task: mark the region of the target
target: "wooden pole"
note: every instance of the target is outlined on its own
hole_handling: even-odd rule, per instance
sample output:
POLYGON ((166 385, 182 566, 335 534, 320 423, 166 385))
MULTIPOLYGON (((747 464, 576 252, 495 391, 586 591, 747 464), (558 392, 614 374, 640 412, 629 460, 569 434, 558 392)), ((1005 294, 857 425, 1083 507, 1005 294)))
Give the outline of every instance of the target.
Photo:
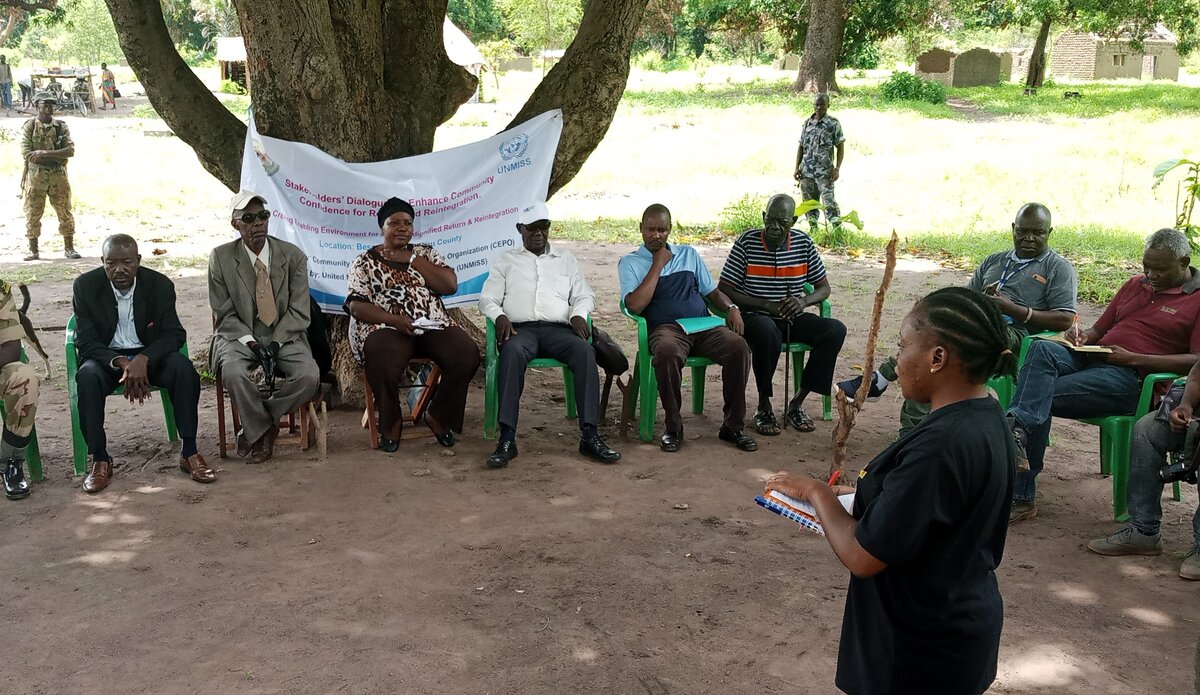
POLYGON ((896 263, 896 250, 898 243, 898 237, 894 231, 886 248, 886 259, 884 273, 878 290, 876 290, 872 316, 863 363, 863 379, 851 403, 839 388, 835 396, 838 414, 838 422, 833 432, 834 451, 829 476, 830 485, 836 483, 844 474, 847 441, 855 423, 857 414, 865 402, 873 379, 875 352, 885 300, 893 277, 896 263))

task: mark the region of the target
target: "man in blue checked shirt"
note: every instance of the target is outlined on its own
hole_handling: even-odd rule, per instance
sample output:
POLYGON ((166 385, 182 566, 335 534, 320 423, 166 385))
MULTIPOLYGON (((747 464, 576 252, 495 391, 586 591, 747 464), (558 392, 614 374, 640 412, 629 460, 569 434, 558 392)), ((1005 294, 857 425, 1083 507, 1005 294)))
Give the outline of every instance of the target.
POLYGON ((724 418, 718 437, 744 451, 757 451, 757 443, 745 433, 745 390, 750 370, 750 348, 743 338, 744 324, 739 308, 722 293, 697 252, 689 246, 667 244, 672 225, 670 210, 658 203, 648 207, 643 214, 640 228, 644 244, 618 262, 621 292, 628 310, 645 318, 649 332, 649 347, 665 418, 665 431, 660 440, 662 451, 675 452, 682 447, 681 390, 682 370, 687 357, 693 354, 710 359, 722 367, 724 418), (710 316, 704 297, 728 316, 726 325, 687 334, 677 320, 710 316))

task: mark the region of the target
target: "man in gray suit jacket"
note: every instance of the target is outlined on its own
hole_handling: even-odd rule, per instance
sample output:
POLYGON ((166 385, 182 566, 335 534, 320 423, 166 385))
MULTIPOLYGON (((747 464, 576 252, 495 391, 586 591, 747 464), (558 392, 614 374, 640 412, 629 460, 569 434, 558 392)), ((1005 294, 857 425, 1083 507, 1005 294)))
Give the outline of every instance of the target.
POLYGON ((215 371, 219 366, 223 383, 238 407, 242 428, 237 437, 237 451, 240 456, 250 455, 252 464, 271 459, 279 419, 315 396, 320 386, 319 372, 305 335, 310 323, 310 303, 306 255, 293 244, 268 236, 269 211, 265 209, 266 200, 253 192, 241 191, 232 199, 230 211, 232 225, 241 238, 214 248, 209 259, 209 297, 216 324, 210 354, 210 367, 215 371), (263 394, 252 375, 265 362, 277 365, 273 392, 263 394))

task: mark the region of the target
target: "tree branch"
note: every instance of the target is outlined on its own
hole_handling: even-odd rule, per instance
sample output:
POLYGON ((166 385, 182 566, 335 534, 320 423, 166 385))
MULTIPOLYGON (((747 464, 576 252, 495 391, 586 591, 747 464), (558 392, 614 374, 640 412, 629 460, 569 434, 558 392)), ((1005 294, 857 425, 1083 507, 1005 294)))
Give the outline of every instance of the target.
POLYGON ((33 12, 43 10, 57 10, 58 0, 0 0, 0 7, 6 7, 27 12, 33 12))
POLYGON ((13 7, 8 9, 7 13, 7 17, 2 30, 0 30, 0 46, 6 45, 12 36, 20 22, 26 15, 26 11, 13 7))
POLYGON ((193 148, 205 169, 233 191, 238 189, 246 126, 220 103, 178 54, 167 31, 160 3, 141 0, 105 0, 115 25, 122 51, 144 87, 151 104, 177 136, 193 148))
POLYGON ((552 68, 508 127, 515 126, 555 107, 563 110, 564 125, 549 184, 549 195, 553 194, 572 179, 604 137, 622 97, 628 77, 631 52, 648 0, 588 0, 577 36, 559 63, 552 68))

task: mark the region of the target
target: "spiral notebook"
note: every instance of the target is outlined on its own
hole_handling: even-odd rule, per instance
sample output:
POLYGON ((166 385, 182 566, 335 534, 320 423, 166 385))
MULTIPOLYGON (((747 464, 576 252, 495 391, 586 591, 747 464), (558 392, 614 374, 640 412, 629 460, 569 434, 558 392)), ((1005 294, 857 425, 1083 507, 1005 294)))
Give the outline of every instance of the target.
MULTIPOLYGON (((820 522, 815 509, 808 503, 791 498, 775 490, 771 490, 763 496, 755 496, 755 502, 766 509, 798 523, 803 528, 825 536, 824 530, 820 522)), ((849 513, 853 509, 854 493, 841 494, 838 498, 844 509, 849 513)))

